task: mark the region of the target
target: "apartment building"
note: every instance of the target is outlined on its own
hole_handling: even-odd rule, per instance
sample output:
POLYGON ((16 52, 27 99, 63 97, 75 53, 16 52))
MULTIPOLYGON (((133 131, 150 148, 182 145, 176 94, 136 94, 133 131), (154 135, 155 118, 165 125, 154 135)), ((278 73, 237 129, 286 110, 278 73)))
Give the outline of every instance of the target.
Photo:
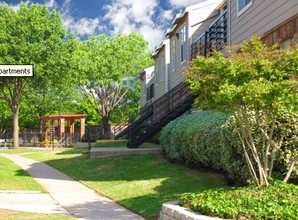
POLYGON ((191 60, 197 56, 208 56, 213 49, 222 50, 227 45, 232 45, 241 44, 254 36, 260 36, 264 42, 269 46, 274 44, 278 44, 282 47, 288 47, 298 43, 298 0, 207 0, 186 8, 180 13, 176 15, 172 23, 172 27, 166 31, 165 35, 167 39, 157 48, 152 56, 155 62, 154 72, 154 76, 151 81, 143 80, 142 91, 142 97, 150 97, 145 102, 142 98, 142 110, 138 119, 130 124, 129 147, 136 147, 147 139, 151 137, 170 121, 181 115, 189 110, 194 99, 194 95, 189 94, 187 85, 184 82, 184 73, 190 65, 191 60))

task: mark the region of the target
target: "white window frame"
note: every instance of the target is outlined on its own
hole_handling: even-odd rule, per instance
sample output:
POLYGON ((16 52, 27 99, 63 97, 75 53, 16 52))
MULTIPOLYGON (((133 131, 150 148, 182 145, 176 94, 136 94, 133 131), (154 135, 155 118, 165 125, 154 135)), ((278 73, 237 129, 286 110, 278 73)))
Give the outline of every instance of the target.
POLYGON ((160 81, 161 81, 160 70, 159 62, 159 58, 158 57, 155 61, 155 65, 154 69, 155 75, 155 83, 157 87, 160 81))
POLYGON ((175 37, 173 37, 171 43, 171 53, 172 63, 171 61, 172 65, 172 71, 175 71, 176 67, 176 57, 177 55, 176 50, 177 42, 175 37))
POLYGON ((246 10, 252 6, 253 2, 253 0, 250 0, 245 6, 245 1, 247 0, 237 0, 237 15, 238 17, 243 14, 246 10), (244 5, 244 7, 240 9, 239 6, 240 8, 240 3, 241 1, 244 5))
POLYGON ((187 50, 186 45, 187 47, 187 41, 186 30, 186 26, 185 24, 181 27, 180 32, 180 61, 182 65, 185 61, 186 63, 187 50))

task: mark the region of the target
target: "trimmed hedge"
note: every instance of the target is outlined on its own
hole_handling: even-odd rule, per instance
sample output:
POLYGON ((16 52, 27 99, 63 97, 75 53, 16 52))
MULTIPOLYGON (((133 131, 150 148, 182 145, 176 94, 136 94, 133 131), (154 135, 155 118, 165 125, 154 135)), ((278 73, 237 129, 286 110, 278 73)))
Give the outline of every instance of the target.
POLYGON ((211 110, 203 111, 180 117, 166 125, 161 132, 160 142, 165 153, 170 159, 190 165, 202 166, 225 171, 231 179, 237 182, 243 182, 247 180, 248 174, 245 161, 241 154, 232 144, 232 138, 229 131, 222 126, 227 120, 227 116, 222 113, 211 110))

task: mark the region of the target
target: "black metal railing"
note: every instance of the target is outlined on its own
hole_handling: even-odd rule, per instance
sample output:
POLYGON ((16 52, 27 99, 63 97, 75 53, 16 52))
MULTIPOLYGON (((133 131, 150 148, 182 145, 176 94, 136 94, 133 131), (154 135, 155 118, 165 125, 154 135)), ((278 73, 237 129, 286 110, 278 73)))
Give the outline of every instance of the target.
POLYGON ((210 46, 210 50, 216 49, 218 51, 222 50, 226 44, 227 42, 227 10, 226 10, 218 16, 209 26, 209 29, 208 34, 210 46))
POLYGON ((180 83, 180 84, 161 97, 155 101, 149 106, 141 111, 135 118, 131 118, 129 122, 128 131, 128 147, 132 148, 136 147, 158 132, 160 129, 170 121, 183 114, 187 110, 191 108, 191 105, 194 100, 195 95, 189 93, 188 85, 184 83, 180 83))
POLYGON ((198 56, 202 56, 207 57, 210 52, 214 50, 221 51, 227 43, 227 10, 226 10, 218 16, 209 26, 208 31, 201 34, 193 43, 191 47, 191 57, 192 59, 198 56))
POLYGON ((126 118, 123 122, 118 124, 114 126, 113 131, 115 139, 117 139, 118 136, 121 136, 122 133, 125 133, 128 126, 128 122, 129 118, 126 118))
POLYGON ((207 56, 208 40, 208 32, 205 32, 199 36, 194 42, 191 47, 191 57, 192 59, 196 57, 197 56, 202 56, 206 57, 207 56))

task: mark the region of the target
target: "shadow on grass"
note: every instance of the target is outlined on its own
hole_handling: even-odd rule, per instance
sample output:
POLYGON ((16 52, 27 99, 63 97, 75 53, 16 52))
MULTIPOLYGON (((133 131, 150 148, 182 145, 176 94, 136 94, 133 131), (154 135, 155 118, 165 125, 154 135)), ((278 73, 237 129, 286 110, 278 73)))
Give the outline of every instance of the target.
POLYGON ((81 154, 85 155, 88 151, 88 148, 79 148, 75 149, 77 148, 71 148, 73 149, 69 149, 59 152, 57 152, 57 155, 64 155, 77 154, 81 154))
MULTIPOLYGON (((188 169, 168 162, 164 160, 159 156, 155 155, 130 155, 105 158, 93 160, 89 160, 86 155, 79 155, 69 158, 46 160, 44 162, 77 180, 82 182, 98 192, 118 202, 129 209, 144 216, 149 219, 155 219, 161 209, 162 203, 167 201, 178 200, 181 194, 188 192, 199 192, 203 190, 226 186, 224 177, 218 174, 200 172, 188 169)), ((38 177, 41 178, 65 179, 66 177, 50 175, 49 173, 39 172, 38 177)), ((68 152, 58 153, 60 154, 78 154, 81 149, 75 149, 68 152)), ((37 163, 27 170, 30 174, 30 169, 36 169, 37 163)))

